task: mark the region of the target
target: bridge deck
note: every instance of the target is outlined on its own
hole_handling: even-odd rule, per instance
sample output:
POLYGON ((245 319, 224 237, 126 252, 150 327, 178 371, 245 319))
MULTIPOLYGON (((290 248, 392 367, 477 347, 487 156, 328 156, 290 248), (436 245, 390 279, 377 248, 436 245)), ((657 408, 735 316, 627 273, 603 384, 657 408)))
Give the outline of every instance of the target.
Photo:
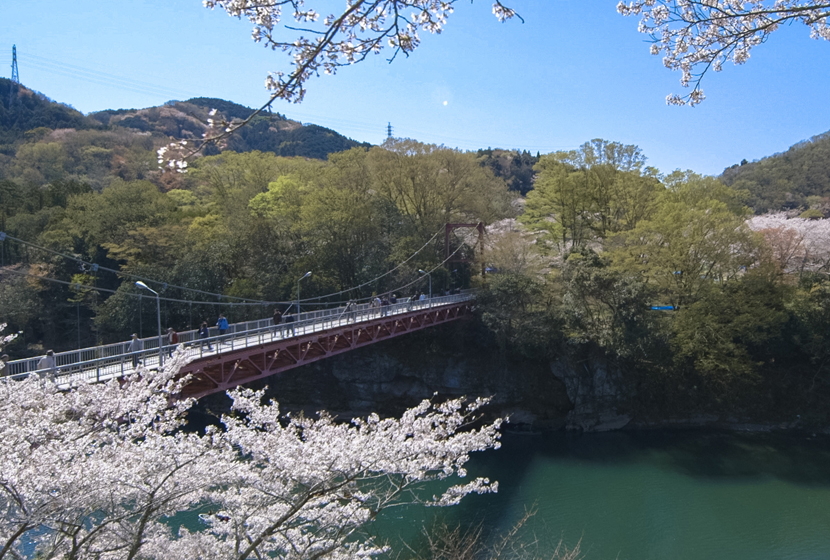
MULTIPOLYGON (((181 333, 178 351, 183 352, 190 361, 181 372, 194 374, 194 380, 185 391, 186 396, 198 397, 220 391, 382 340, 452 320, 467 313, 473 294, 464 293, 421 301, 399 303, 378 308, 364 304, 347 313, 343 307, 301 314, 299 321, 274 326, 270 319, 233 324, 225 335, 199 339, 195 330, 181 333)), ((125 351, 127 342, 56 354, 56 367, 53 372, 37 368, 38 358, 8 362, 9 376, 18 379, 29 375, 54 376, 61 387, 67 388, 78 383, 103 381, 124 376, 134 371, 133 360, 150 369, 154 369, 175 350, 175 346, 163 346, 160 357, 157 337, 143 339, 146 350, 132 353, 125 351)))

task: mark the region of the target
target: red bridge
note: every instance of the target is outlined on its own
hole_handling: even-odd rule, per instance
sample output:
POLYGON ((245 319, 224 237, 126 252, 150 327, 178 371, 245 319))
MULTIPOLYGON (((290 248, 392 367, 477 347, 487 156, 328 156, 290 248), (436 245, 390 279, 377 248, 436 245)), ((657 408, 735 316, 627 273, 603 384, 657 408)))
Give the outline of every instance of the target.
MULTIPOLYGON (((377 316, 352 319, 346 316, 319 329, 312 327, 311 332, 273 341, 194 360, 182 369, 182 373, 191 373, 195 379, 184 388, 184 396, 197 398, 217 392, 223 392, 239 385, 266 378, 300 366, 392 338, 457 319, 470 311, 470 298, 459 301, 448 302, 434 301, 432 306, 422 301, 410 310, 405 303, 372 311, 377 316)), ((296 325, 297 331, 306 330, 303 325, 296 325)))
MULTIPOLYGON (((200 339, 195 331, 179 333, 180 344, 177 350, 184 353, 190 360, 180 371, 184 374, 192 374, 193 380, 183 389, 183 396, 198 398, 272 376, 297 367, 385 340, 458 319, 470 313, 474 297, 471 292, 373 308, 365 303, 347 311, 344 307, 300 314, 299 321, 275 325, 268 319, 231 325, 227 333, 200 339)), ((147 368, 156 368, 175 348, 171 346, 158 347, 158 337, 143 339, 144 351, 128 353, 125 342, 55 354, 56 364, 52 370, 38 369, 38 358, 9 362, 9 375, 16 378, 32 375, 53 375, 60 386, 69 387, 76 383, 103 381, 133 373, 133 360, 147 368)))

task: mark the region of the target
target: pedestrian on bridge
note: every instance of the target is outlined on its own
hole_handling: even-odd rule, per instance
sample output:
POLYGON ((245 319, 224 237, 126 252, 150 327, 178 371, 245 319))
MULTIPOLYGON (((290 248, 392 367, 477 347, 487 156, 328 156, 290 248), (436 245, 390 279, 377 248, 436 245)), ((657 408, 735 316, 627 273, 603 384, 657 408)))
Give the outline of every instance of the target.
POLYGON ((287 335, 289 328, 293 337, 296 333, 294 324, 295 320, 295 316, 291 314, 283 315, 283 319, 286 324, 285 334, 287 335))
POLYGON ((204 347, 206 343, 208 347, 208 350, 212 351, 213 350, 212 346, 208 340, 209 336, 209 328, 207 322, 203 321, 201 324, 198 332, 200 340, 202 340, 200 345, 200 349, 204 347))
POLYGON ((171 327, 167 328, 166 342, 168 349, 168 356, 171 357, 179 342, 179 337, 177 332, 171 327))
POLYGON ((280 332, 282 334, 280 325, 282 321, 282 315, 281 311, 277 308, 275 308, 273 313, 272 322, 273 320, 274 333, 280 332))
MULTIPOLYGON (((218 330, 220 337, 224 337, 225 333, 228 331, 229 325, 227 320, 224 315, 220 313, 216 326, 218 330)), ((223 338, 220 338, 220 343, 225 341, 223 338)))
POLYGON ((47 378, 51 381, 55 381, 55 376, 57 372, 56 364, 56 360, 54 355, 54 351, 50 349, 46 353, 39 361, 37 365, 38 370, 38 376, 42 379, 47 378))
POLYGON ((132 358, 132 365, 134 369, 139 363, 140 354, 144 347, 143 342, 136 333, 133 333, 131 339, 127 345, 127 353, 130 353, 132 358))
POLYGON ((344 313, 346 317, 347 325, 349 321, 356 322, 357 313, 356 308, 356 304, 354 300, 349 300, 345 308, 344 313))

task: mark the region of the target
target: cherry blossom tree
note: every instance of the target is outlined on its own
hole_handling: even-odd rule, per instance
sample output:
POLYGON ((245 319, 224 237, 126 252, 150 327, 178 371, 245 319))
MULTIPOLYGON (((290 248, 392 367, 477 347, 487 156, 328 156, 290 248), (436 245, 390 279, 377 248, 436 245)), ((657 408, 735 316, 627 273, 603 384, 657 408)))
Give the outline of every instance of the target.
MULTIPOLYGON (((3 332, 7 326, 7 323, 0 323, 0 352, 10 343, 18 336, 16 334, 2 335, 3 332)), ((4 361, 0 360, 0 375, 4 375, 2 371, 6 365, 4 361)))
POLYGON ((725 62, 730 61, 736 64, 744 64, 749 58, 751 49, 766 41, 772 32, 789 23, 800 23, 809 26, 812 38, 830 40, 830 3, 826 0, 635 0, 618 3, 618 10, 622 15, 640 16, 639 30, 652 37, 651 54, 662 54, 665 67, 682 71, 681 86, 692 88, 690 93, 684 96, 673 94, 667 96, 667 103, 678 105, 695 105, 704 100, 705 96, 700 86, 702 78, 709 70, 720 71, 725 62))
POLYGON ((752 230, 760 232, 764 237, 766 243, 772 252, 772 256, 785 272, 822 271, 826 272, 830 266, 830 219, 813 220, 797 217, 789 217, 783 212, 752 217, 747 223, 752 230))
POLYGON ((466 493, 495 491, 498 485, 480 477, 466 484, 451 485, 451 478, 465 476, 464 466, 471 452, 498 447, 500 421, 473 428, 469 425, 485 401, 452 400, 438 405, 426 401, 395 419, 382 419, 374 415, 345 424, 321 412, 318 418, 281 416, 276 402, 263 403, 263 393, 244 389, 232 392, 233 411, 200 434, 184 429, 184 416, 193 402, 174 398, 186 380, 177 376, 185 358, 177 354, 161 373, 143 370, 120 382, 80 386, 61 392, 51 381, 33 378, 2 383, 0 442, 0 559, 28 557, 74 559, 249 559, 271 557, 290 559, 370 558, 386 550, 363 530, 384 509, 413 503, 440 506, 456 504, 466 493), (202 528, 182 529, 174 516, 183 512, 201 513, 202 528), (427 496, 421 487, 427 482, 443 480, 447 489, 439 496, 427 496))

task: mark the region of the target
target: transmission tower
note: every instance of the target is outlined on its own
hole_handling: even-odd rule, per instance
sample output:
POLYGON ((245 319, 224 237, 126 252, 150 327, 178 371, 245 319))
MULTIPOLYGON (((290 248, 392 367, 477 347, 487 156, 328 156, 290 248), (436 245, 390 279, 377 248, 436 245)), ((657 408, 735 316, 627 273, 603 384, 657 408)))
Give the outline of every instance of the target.
POLYGON ((13 45, 12 52, 12 65, 11 82, 9 85, 9 92, 8 107, 10 111, 12 107, 18 99, 17 93, 19 88, 19 77, 16 48, 16 45, 13 45))
POLYGON ((392 132, 393 128, 391 124, 391 122, 389 122, 387 126, 387 138, 390 139, 392 138, 392 132))
POLYGON ((13 45, 12 54, 12 66, 11 81, 16 84, 20 83, 18 67, 16 48, 16 45, 13 45))

